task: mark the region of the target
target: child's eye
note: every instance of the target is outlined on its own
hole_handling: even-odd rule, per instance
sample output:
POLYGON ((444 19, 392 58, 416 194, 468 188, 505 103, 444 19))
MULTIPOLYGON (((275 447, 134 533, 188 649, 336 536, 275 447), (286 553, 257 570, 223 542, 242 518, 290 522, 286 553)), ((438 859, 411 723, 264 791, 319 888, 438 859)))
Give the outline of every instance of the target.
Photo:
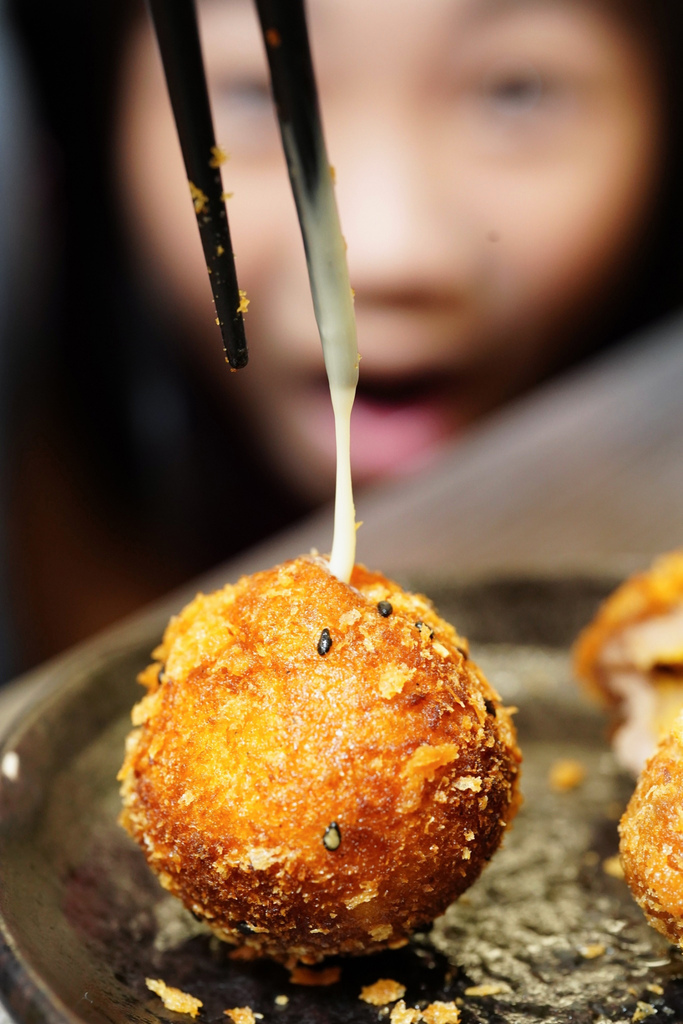
POLYGON ((270 111, 271 107, 270 93, 266 81, 257 76, 251 77, 245 76, 241 78, 235 78, 219 84, 218 91, 219 98, 226 106, 242 116, 256 116, 270 111))
POLYGON ((235 155, 239 152, 256 156, 272 150, 273 144, 277 144, 274 110, 267 81, 263 76, 245 75, 217 82, 214 86, 214 112, 217 136, 224 140, 231 153, 235 155))
POLYGON ((525 111, 537 104, 542 90, 539 77, 530 73, 506 76, 489 84, 487 92, 489 99, 502 109, 513 111, 525 111))
POLYGON ((513 117, 537 112, 541 106, 554 96, 557 90, 556 85, 533 69, 522 70, 499 74, 490 78, 482 85, 481 96, 493 113, 503 116, 513 117))

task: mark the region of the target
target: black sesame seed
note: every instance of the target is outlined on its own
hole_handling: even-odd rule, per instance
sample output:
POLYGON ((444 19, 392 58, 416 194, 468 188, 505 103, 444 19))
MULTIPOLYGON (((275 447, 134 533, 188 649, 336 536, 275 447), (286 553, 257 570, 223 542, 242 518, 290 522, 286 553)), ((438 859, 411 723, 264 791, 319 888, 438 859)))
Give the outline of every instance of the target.
POLYGON ((250 925, 243 921, 241 921, 236 924, 236 929, 243 935, 250 935, 254 933, 253 929, 250 925))
POLYGON ((496 708, 495 704, 491 701, 486 698, 485 703, 486 710, 489 715, 496 717, 496 708))
POLYGON ((464 648, 460 646, 456 645, 456 648, 461 655, 462 655, 463 659, 467 660, 469 656, 468 651, 464 648))
POLYGON ((416 628, 422 633, 423 628, 429 630, 429 634, 430 640, 434 635, 434 631, 429 627, 421 620, 415 623, 416 628))
POLYGON ((160 666, 158 673, 158 681, 159 685, 162 685, 165 681, 164 666, 160 666))
POLYGON ((389 601, 383 600, 377 603, 377 607, 379 614, 383 617, 388 617, 392 614, 393 610, 392 604, 389 601))
POLYGON ((322 840, 323 844, 327 850, 332 851, 337 850, 341 843, 341 830, 336 822, 332 822, 325 830, 322 840))
POLYGON ((319 655, 323 656, 327 654, 331 648, 333 642, 328 628, 324 628, 321 633, 317 648, 319 655))

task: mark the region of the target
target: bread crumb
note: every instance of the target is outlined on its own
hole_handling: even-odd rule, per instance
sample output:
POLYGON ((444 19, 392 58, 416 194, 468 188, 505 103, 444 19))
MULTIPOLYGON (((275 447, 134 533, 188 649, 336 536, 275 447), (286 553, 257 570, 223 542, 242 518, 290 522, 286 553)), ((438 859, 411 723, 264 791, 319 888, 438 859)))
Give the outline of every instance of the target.
POLYGON ((397 804, 397 808, 400 813, 408 813, 414 811, 420 803, 423 797, 425 783, 434 779, 437 770, 453 761, 459 756, 459 748, 457 744, 449 744, 431 745, 425 742, 416 749, 404 765, 401 771, 401 775, 407 778, 407 782, 400 795, 397 804))
POLYGON ((646 990, 656 995, 661 996, 664 994, 664 990, 661 985, 653 983, 646 985, 646 990))
POLYGON ((339 620, 339 624, 344 627, 352 625, 361 618, 361 613, 356 607, 342 614, 339 620))
POLYGON ((470 987, 465 990, 464 995, 470 997, 483 997, 501 994, 509 991, 509 987, 505 984, 501 983, 488 983, 470 987))
POLYGON ((289 996, 282 994, 276 996, 274 1001, 277 1006, 282 1007, 286 1006, 289 1001, 289 996))
POLYGON ((421 1011, 422 1020, 427 1024, 459 1024, 460 1020, 460 1013, 455 1003, 451 1002, 447 1003, 440 1001, 435 1001, 421 1011))
POLYGON ((155 713, 159 705, 158 691, 154 691, 149 693, 133 706, 131 713, 131 721, 134 726, 139 726, 145 724, 155 713))
MULTIPOLYGON (((433 779, 438 768, 451 762, 457 758, 460 748, 455 744, 446 744, 436 745, 422 744, 413 753, 402 770, 401 775, 421 774, 427 780, 433 779)), ((481 789, 481 780, 476 780, 479 784, 481 789)), ((458 788, 467 788, 459 785, 458 788)))
POLYGON ((557 792, 567 792, 576 788, 584 782, 586 775, 586 770, 584 765, 579 761, 572 759, 559 759, 553 763, 549 771, 548 780, 551 789, 557 792))
POLYGON ((289 979, 291 983, 309 987, 324 986, 329 986, 338 982, 341 975, 341 967, 331 967, 320 970, 313 970, 307 967, 297 966, 292 969, 289 979))
POLYGON ((376 1006, 383 1006, 400 999, 404 996, 406 990, 405 986, 392 979, 380 979, 376 982, 368 986, 362 988, 359 998, 363 1001, 376 1006))
POLYGON ((280 856, 279 851, 258 847, 254 847, 248 851, 245 860, 245 864, 257 871, 262 871, 266 870, 279 860, 280 856))
POLYGON ((229 158, 228 154, 218 145, 211 146, 211 157, 209 161, 209 165, 212 169, 216 169, 226 163, 229 158))
POLYGON ((623 880, 625 876, 619 855, 614 856, 603 860, 603 871, 611 877, 623 880))
POLYGON ((482 784, 481 778, 472 776, 463 776, 455 781, 454 785, 456 789, 463 791, 470 790, 476 793, 480 792, 482 784))
POLYGON ((605 945, 598 943, 594 944, 589 944, 579 947, 579 951, 582 957, 586 959, 595 959, 605 954, 605 945))
POLYGON ((245 314, 248 310, 249 305, 251 300, 247 298, 247 294, 245 290, 239 289, 239 295, 240 301, 237 310, 237 314, 245 314))
POLYGON ((449 651, 440 642, 436 641, 432 644, 432 649, 444 659, 449 658, 449 651))
POLYGON ((256 1019, 263 1019, 263 1015, 259 1013, 254 1013, 250 1007, 243 1007, 225 1010, 223 1014, 227 1016, 236 1024, 256 1024, 256 1019))
POLYGON ((360 887, 364 890, 362 892, 344 901, 345 904, 348 909, 353 910, 357 906, 363 903, 368 902, 376 898, 378 894, 377 889, 374 882, 372 883, 365 883, 360 887))
POLYGON ((137 682, 144 686, 147 690, 152 692, 159 688, 159 677, 163 670, 163 665, 155 660, 141 672, 137 675, 137 682))
POLYGON ((393 929, 390 924, 381 924, 369 928, 368 931, 374 941, 382 942, 389 938, 392 933, 393 929))
POLYGON ((148 989, 155 993, 162 1001, 166 1008, 176 1012, 189 1014, 192 1018, 196 1017, 200 1009, 203 1005, 202 1001, 179 989, 169 986, 161 979, 146 978, 145 983, 148 989))
POLYGON ((653 1005, 639 1000, 637 1003, 636 1009, 632 1017, 634 1024, 656 1014, 657 1010, 653 1005))
POLYGON ((389 1019, 391 1024, 417 1024, 421 1015, 419 1010, 406 1007, 405 1001, 401 1000, 394 1005, 391 1011, 389 1019))
POLYGON ((398 665, 387 665, 382 671, 379 680, 379 689, 383 698, 389 699, 396 695, 401 693, 405 685, 413 676, 416 670, 410 668, 404 664, 398 665))
POLYGON ((188 180, 188 183, 196 215, 208 212, 208 196, 191 181, 188 180))

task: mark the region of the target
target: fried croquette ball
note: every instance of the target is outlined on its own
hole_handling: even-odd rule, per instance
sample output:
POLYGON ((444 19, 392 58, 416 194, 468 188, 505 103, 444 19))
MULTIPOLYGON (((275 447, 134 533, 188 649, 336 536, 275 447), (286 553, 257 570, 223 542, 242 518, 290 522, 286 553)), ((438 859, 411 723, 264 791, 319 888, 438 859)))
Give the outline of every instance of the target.
POLYGON ((161 883, 226 941, 284 961, 314 963, 331 954, 356 954, 402 945, 413 930, 436 917, 475 880, 496 849, 519 804, 516 785, 520 756, 509 714, 467 653, 467 645, 423 597, 408 593, 379 574, 356 565, 349 585, 331 575, 323 558, 300 558, 196 599, 170 622, 153 664, 140 676, 150 693, 133 709, 133 725, 122 771, 123 825, 138 842, 161 883))
POLYGON ((624 583, 604 602, 594 620, 579 636, 574 653, 575 672, 589 690, 612 714, 612 742, 620 764, 635 775, 641 771, 647 759, 653 752, 659 738, 667 733, 683 705, 683 551, 674 551, 657 559, 648 571, 634 576, 624 583))
POLYGON ((626 880, 634 896, 652 926, 683 948, 683 804, 681 800, 683 789, 683 713, 676 719, 673 729, 660 743, 653 757, 648 761, 620 823, 620 854, 626 880))

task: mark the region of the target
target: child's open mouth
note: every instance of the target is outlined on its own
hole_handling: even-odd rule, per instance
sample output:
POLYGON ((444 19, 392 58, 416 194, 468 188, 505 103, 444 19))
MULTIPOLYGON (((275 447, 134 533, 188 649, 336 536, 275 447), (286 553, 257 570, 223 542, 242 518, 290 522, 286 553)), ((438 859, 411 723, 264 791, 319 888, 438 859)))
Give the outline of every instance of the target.
POLYGON ((352 418, 352 465, 359 482, 383 475, 393 475, 411 471, 433 459, 445 442, 461 429, 454 397, 455 382, 445 374, 430 373, 425 375, 388 379, 361 377, 352 418))

